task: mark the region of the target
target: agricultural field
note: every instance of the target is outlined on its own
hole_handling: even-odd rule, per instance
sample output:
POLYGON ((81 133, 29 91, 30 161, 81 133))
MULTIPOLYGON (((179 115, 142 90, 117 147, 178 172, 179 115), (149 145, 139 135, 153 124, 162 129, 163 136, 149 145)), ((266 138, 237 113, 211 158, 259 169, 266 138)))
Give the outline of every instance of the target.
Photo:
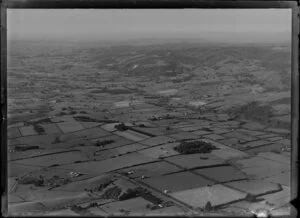
POLYGON ((70 46, 38 43, 15 43, 10 46, 8 69, 8 184, 8 213, 13 216, 26 215, 99 216, 122 215, 253 215, 253 210, 269 207, 275 213, 289 214, 290 209, 291 167, 291 71, 290 48, 282 44, 282 49, 276 49, 271 45, 249 46, 210 45, 193 43, 177 43, 153 45, 100 46, 87 44, 70 46))

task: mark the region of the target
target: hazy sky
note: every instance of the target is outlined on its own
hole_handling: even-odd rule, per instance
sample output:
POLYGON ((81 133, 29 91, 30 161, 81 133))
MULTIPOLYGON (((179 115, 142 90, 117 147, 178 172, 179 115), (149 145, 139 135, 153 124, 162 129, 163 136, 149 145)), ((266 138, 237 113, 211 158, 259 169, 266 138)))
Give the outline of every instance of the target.
POLYGON ((291 36, 291 9, 159 9, 137 9, 63 9, 8 9, 8 39, 45 39, 49 40, 54 39, 89 40, 100 39, 108 40, 119 39, 146 38, 200 38, 229 42, 250 41, 278 41, 280 42, 289 41, 291 36))

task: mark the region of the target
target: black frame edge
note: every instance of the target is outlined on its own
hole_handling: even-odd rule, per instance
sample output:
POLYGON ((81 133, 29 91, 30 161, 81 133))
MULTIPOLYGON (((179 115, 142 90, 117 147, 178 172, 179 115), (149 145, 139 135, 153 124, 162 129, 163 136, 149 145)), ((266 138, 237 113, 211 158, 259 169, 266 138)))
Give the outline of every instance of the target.
MULTIPOLYGON (((1 174, 2 202, 1 211, 3 216, 7 216, 7 130, 7 19, 6 21, 7 8, 42 8, 46 9, 53 8, 61 9, 72 8, 79 8, 83 9, 88 8, 159 8, 291 8, 292 10, 292 68, 292 85, 291 89, 292 99, 292 105, 291 123, 292 133, 291 137, 292 149, 291 170, 292 168, 291 191, 291 200, 295 200, 298 196, 298 151, 299 139, 298 135, 299 129, 299 60, 299 35, 299 6, 296 1, 221 1, 212 1, 210 2, 201 0, 197 1, 189 0, 137 0, 125 0, 121 1, 115 0, 67 0, 7 0, 1 3, 1 64, 1 129, 1 174), (184 1, 187 3, 179 3, 184 1)), ((291 217, 296 217, 297 213, 296 209, 292 207, 291 217)))
POLYGON ((59 8, 101 8, 151 8, 155 9, 164 8, 290 8, 297 4, 295 1, 291 1, 257 0, 222 0, 213 1, 207 0, 6 0, 8 8, 59 8))
POLYGON ((0 45, 1 53, 1 109, 1 164, 1 202, 2 200, 1 209, 1 216, 7 216, 7 194, 8 194, 7 190, 8 186, 7 175, 7 122, 7 10, 5 5, 1 1, 1 17, 1 47, 0 45))

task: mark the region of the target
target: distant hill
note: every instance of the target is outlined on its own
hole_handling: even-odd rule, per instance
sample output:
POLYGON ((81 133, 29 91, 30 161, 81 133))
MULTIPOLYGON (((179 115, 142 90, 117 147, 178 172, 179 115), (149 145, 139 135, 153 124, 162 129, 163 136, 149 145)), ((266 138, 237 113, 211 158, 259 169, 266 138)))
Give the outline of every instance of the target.
POLYGON ((191 80, 206 75, 209 71, 209 78, 213 78, 216 80, 221 80, 225 77, 229 76, 248 85, 259 85, 266 89, 290 89, 291 69, 291 55, 290 48, 285 46, 234 46, 207 45, 183 42, 181 43, 171 43, 156 45, 132 46, 113 46, 106 52, 106 56, 99 60, 98 67, 117 71, 128 76, 158 77, 165 76, 179 77, 183 74, 189 74, 191 80))

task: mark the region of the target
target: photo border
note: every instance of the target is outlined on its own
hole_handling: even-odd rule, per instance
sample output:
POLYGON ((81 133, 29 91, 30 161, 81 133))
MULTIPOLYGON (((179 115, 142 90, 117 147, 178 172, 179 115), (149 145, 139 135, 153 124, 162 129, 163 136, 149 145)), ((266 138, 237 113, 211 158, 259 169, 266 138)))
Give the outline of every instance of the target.
POLYGON ((291 142, 292 146, 291 163, 291 203, 294 207, 291 206, 291 217, 297 216, 297 212, 295 206, 295 202, 298 196, 298 143, 299 121, 299 32, 299 6, 296 1, 263 1, 259 0, 247 1, 231 1, 225 0, 223 1, 185 0, 101 0, 6 0, 1 3, 1 55, 1 144, 1 176, 2 204, 1 211, 3 216, 7 216, 7 190, 8 186, 7 175, 7 97, 7 9, 93 9, 164 9, 193 8, 205 9, 214 8, 245 8, 249 9, 270 8, 290 8, 292 11, 292 33, 291 46, 292 50, 291 55, 292 60, 291 69, 292 73, 291 90, 292 99, 291 106, 291 142))

